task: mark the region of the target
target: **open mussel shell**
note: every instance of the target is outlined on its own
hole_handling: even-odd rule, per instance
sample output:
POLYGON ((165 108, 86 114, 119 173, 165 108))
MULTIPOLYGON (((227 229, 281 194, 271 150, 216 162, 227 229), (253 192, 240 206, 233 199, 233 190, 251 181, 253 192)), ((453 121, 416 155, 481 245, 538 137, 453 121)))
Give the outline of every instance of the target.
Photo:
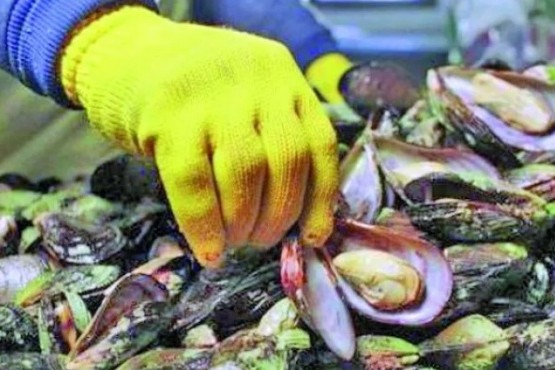
POLYGON ((384 106, 390 106, 402 110, 410 108, 419 98, 419 91, 417 85, 403 69, 393 64, 364 63, 353 67, 351 70, 347 71, 340 81, 339 86, 340 91, 348 104, 358 113, 364 117, 368 117, 371 112, 375 109, 384 106))
POLYGON ((387 180, 401 197, 409 203, 413 202, 412 195, 417 201, 424 196, 418 193, 413 187, 408 194, 405 187, 413 182, 423 178, 432 176, 439 177, 464 177, 465 182, 486 182, 496 184, 502 179, 496 168, 489 162, 471 151, 448 148, 425 148, 404 143, 395 139, 385 138, 375 135, 373 140, 379 165, 385 175, 387 180))
POLYGON ((84 331, 78 341, 72 356, 73 357, 85 351, 99 342, 111 332, 113 327, 123 318, 127 315, 131 314, 136 308, 142 304, 150 302, 164 302, 168 300, 168 292, 164 287, 153 278, 147 275, 139 274, 130 274, 119 280, 102 303, 101 307, 97 311, 89 325, 84 331))
POLYGON ((362 224, 355 221, 343 220, 337 222, 337 230, 342 239, 342 251, 366 249, 381 251, 391 254, 405 261, 418 271, 424 282, 425 293, 420 302, 395 311, 384 311, 372 306, 355 291, 346 280, 339 278, 338 283, 345 298, 350 305, 361 314, 377 322, 410 326, 417 326, 430 323, 441 313, 451 296, 453 285, 453 279, 451 269, 441 250, 429 242, 412 235, 396 232, 380 226, 362 224))
POLYGON ((296 305, 304 321, 316 332, 321 336, 331 351, 341 358, 349 360, 354 356, 356 345, 354 329, 350 314, 337 289, 336 273, 325 251, 303 248, 297 240, 292 238, 284 241, 281 259, 281 276, 283 289, 287 295, 296 305))
POLYGON ((553 223, 552 217, 542 208, 530 204, 524 205, 502 205, 462 200, 444 199, 433 203, 417 204, 407 207, 405 211, 411 219, 414 225, 434 237, 448 244, 467 243, 484 243, 514 241, 522 241, 528 243, 541 240, 553 223))
POLYGON ((454 173, 429 173, 408 183, 404 188, 404 192, 409 199, 416 203, 425 203, 447 198, 454 199, 468 200, 482 202, 503 204, 507 203, 516 204, 525 204, 531 202, 535 202, 542 205, 544 201, 530 192, 519 189, 508 184, 500 183, 494 184, 487 181, 477 181, 470 178, 465 179, 454 173))
POLYGON ((367 223, 372 223, 377 216, 382 205, 384 190, 382 184, 381 176, 378 169, 375 151, 372 141, 371 134, 372 136, 371 128, 367 127, 342 162, 340 170, 340 189, 347 209, 342 211, 343 216, 352 218, 367 223))
MULTIPOLYGON (((542 133, 529 133, 511 126, 502 118, 485 107, 480 105, 476 98, 475 88, 472 80, 478 75, 482 76, 487 75, 511 86, 522 89, 523 95, 531 93, 545 104, 550 112, 548 122, 553 123, 553 117, 555 97, 555 87, 540 80, 525 75, 512 72, 497 72, 485 73, 479 70, 467 70, 454 67, 444 67, 430 73, 429 80, 429 86, 434 93, 438 93, 443 100, 448 109, 452 124, 466 135, 470 146, 493 161, 497 160, 502 165, 506 167, 518 167, 518 161, 512 153, 514 148, 532 152, 552 151, 555 147, 555 133, 549 127, 542 133)), ((528 109, 532 104, 506 104, 517 109, 528 109)), ((530 122, 530 117, 526 116, 530 122)))
POLYGON ((70 353, 70 360, 67 366, 67 370, 109 370, 114 368, 151 344, 169 327, 172 315, 171 307, 165 302, 146 301, 137 305, 129 312, 120 317, 115 326, 111 327, 107 333, 93 345, 75 356, 70 353))

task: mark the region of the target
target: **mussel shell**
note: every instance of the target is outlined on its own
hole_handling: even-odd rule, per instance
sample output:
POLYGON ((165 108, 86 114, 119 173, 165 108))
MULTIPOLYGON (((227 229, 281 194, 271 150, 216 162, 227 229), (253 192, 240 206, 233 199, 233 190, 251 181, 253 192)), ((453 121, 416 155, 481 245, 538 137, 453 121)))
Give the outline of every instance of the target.
POLYGON ((63 261, 76 264, 95 264, 103 261, 111 257, 119 252, 127 245, 128 241, 120 229, 116 226, 108 224, 100 226, 93 224, 88 224, 62 214, 45 214, 38 218, 35 222, 41 233, 43 240, 43 244, 59 258, 63 261))
POLYGON ((425 148, 408 144, 392 139, 374 136, 373 141, 375 145, 378 162, 387 180, 398 194, 407 202, 413 202, 405 192, 405 187, 410 183, 428 175, 442 173, 446 175, 469 174, 478 177, 483 177, 495 184, 502 179, 497 169, 490 163, 476 154, 469 151, 450 148, 425 148), (427 162, 430 166, 424 166, 427 162))
POLYGON ((39 190, 36 184, 26 177, 20 174, 12 173, 6 173, 1 175, 0 176, 0 183, 7 186, 13 190, 24 190, 29 191, 38 192, 39 190))
POLYGON ((39 353, 19 352, 13 352, 8 354, 0 354, 0 368, 4 369, 15 370, 66 370, 65 363, 66 359, 65 356, 57 355, 44 355, 39 353))
POLYGON ((117 370, 159 370, 162 368, 165 370, 194 370, 209 369, 211 364, 213 355, 212 351, 198 351, 178 348, 172 349, 161 348, 146 352, 131 358, 117 368, 117 370))
POLYGON ((382 180, 378 168, 376 158, 375 149, 371 141, 371 128, 367 127, 342 162, 340 170, 340 189, 347 207, 343 212, 345 217, 348 217, 368 223, 372 223, 377 215, 382 205, 383 199, 383 191, 382 180))
POLYGON ((125 276, 116 283, 111 289, 109 294, 104 300, 100 308, 98 309, 88 327, 82 334, 77 343, 76 349, 73 353, 74 356, 85 351, 108 335, 116 324, 137 307, 147 302, 165 302, 168 298, 168 292, 164 287, 150 276, 141 274, 133 274, 125 276))
POLYGON ((448 200, 433 203, 417 204, 407 207, 405 211, 411 219, 413 224, 420 229, 425 231, 448 245, 460 243, 484 243, 514 241, 522 241, 528 243, 532 243, 543 238, 551 225, 551 217, 541 210, 532 206, 505 206, 480 202, 448 200))
POLYGON ((500 368, 515 370, 550 370, 555 368, 555 319, 547 319, 547 320, 531 323, 518 324, 505 330, 505 334, 510 338, 511 348, 500 365, 500 368))
POLYGON ((259 280, 251 283, 239 285, 235 293, 221 301, 215 308, 209 318, 211 322, 217 326, 218 332, 221 337, 226 337, 240 330, 248 327, 259 321, 272 306, 285 296, 280 284, 279 277, 279 270, 276 265, 276 268, 267 274, 259 275, 259 280))
POLYGON ((20 308, 10 304, 0 306, 0 352, 35 352, 39 350, 38 333, 37 326, 33 319, 30 315, 20 308))
POLYGON ((534 260, 528 257, 527 250, 520 246, 504 243, 506 244, 494 244, 455 246, 447 248, 444 252, 453 270, 454 282, 454 290, 452 300, 459 305, 467 302, 475 305, 478 309, 486 302, 495 297, 509 294, 511 289, 519 290, 526 282, 528 275, 534 267, 534 260))
POLYGON ((39 276, 48 269, 48 263, 45 258, 38 255, 17 255, 0 259, 0 303, 10 303, 18 292, 26 286, 31 281, 39 276))
POLYGON ((303 249, 298 241, 293 238, 284 240, 282 252, 281 272, 282 284, 287 295, 296 305, 303 319, 315 332, 319 334, 326 343, 329 349, 342 359, 350 360, 354 355, 356 346, 354 329, 350 314, 337 289, 336 283, 338 275, 325 251, 316 251, 310 248, 303 249))
MULTIPOLYGON (((441 86, 451 94, 445 103, 450 110, 454 109, 458 112, 452 111, 454 119, 452 123, 461 130, 466 132, 473 137, 468 141, 470 145, 474 141, 476 150, 494 161, 497 155, 500 164, 509 167, 514 167, 519 164, 510 154, 513 148, 534 152, 550 151, 555 149, 555 132, 551 132, 541 136, 525 133, 509 126, 499 118, 487 110, 474 104, 471 87, 469 81, 479 70, 463 70, 451 67, 446 67, 435 71, 434 79, 439 79, 441 86)), ((543 96, 548 103, 553 109, 555 88, 544 81, 528 76, 512 72, 491 72, 494 76, 517 86, 532 90, 543 96)), ((437 84, 432 90, 438 91, 437 84)))
POLYGON ((351 288, 349 284, 342 278, 337 279, 339 286, 345 298, 353 308, 363 315, 375 321, 384 323, 411 326, 418 326, 430 323, 441 313, 451 296, 453 287, 453 280, 450 266, 440 250, 432 244, 413 235, 393 231, 383 227, 363 224, 352 220, 342 220, 337 222, 336 228, 343 239, 343 248, 348 250, 354 248, 369 248, 388 252, 408 262, 420 273, 424 280, 426 292, 422 302, 394 312, 381 311, 371 306, 351 288))
POLYGON ((63 291, 71 291, 77 293, 88 293, 105 288, 117 280, 120 274, 120 270, 117 266, 103 265, 95 265, 91 266, 71 266, 55 271, 44 273, 31 282, 23 289, 18 294, 15 299, 17 304, 25 306, 33 304, 45 296, 53 298, 63 293, 63 291))
POLYGON ((16 221, 14 217, 10 216, 0 215, 0 257, 5 257, 11 255, 17 254, 20 235, 16 221))
POLYGON ((115 326, 111 327, 106 334, 91 346, 77 353, 70 354, 71 361, 67 365, 67 370, 107 370, 112 369, 133 356, 155 341, 161 333, 169 328, 172 316, 172 310, 167 302, 159 302, 147 301, 134 306, 132 310, 119 317, 115 326))
POLYGON ((391 64, 366 63, 355 66, 344 74, 339 84, 340 91, 348 104, 358 113, 364 117, 368 117, 373 110, 382 106, 391 106, 401 110, 410 108, 419 98, 419 93, 417 85, 404 70, 399 67, 391 64))
POLYGON ((531 164, 508 172, 505 176, 508 182, 522 189, 524 189, 540 196, 548 202, 555 200, 555 166, 548 164, 531 164))
POLYGON ((122 155, 100 165, 94 172, 90 180, 90 185, 92 193, 112 201, 125 202, 132 202, 139 201, 144 197, 148 197, 165 202, 165 198, 164 189, 159 177, 156 167, 153 162, 145 158, 129 155, 122 155))

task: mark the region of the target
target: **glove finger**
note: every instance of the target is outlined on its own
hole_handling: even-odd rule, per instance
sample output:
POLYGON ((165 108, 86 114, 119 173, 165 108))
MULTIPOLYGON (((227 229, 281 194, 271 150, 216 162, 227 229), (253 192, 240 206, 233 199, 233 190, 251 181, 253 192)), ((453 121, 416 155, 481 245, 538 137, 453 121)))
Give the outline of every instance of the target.
POLYGON ((333 230, 333 213, 338 187, 339 170, 337 148, 337 140, 335 132, 321 105, 311 91, 307 91, 299 103, 298 109, 304 131, 310 145, 311 159, 311 164, 308 193, 305 202, 305 207, 300 221, 301 231, 301 238, 304 244, 308 246, 319 247, 323 245, 333 230))
POLYGON ((226 132, 229 137, 224 138, 224 142, 216 150, 212 160, 215 179, 221 205, 221 210, 226 231, 226 240, 228 245, 240 247, 247 244, 249 236, 253 229, 259 211, 266 172, 266 154, 261 141, 252 125, 245 125, 243 120, 235 122, 244 124, 231 127, 226 132))
POLYGON ((268 171, 262 199, 262 204, 254 230, 249 239, 252 245, 260 247, 270 247, 278 243, 279 241, 298 219, 302 210, 310 164, 309 146, 303 134, 303 130, 295 113, 272 112, 263 117, 260 129, 260 135, 266 152, 268 164, 268 171))
POLYGON ((210 159, 206 151, 201 149, 205 146, 195 142, 196 143, 174 143, 169 150, 156 153, 156 159, 160 174, 163 183, 174 215, 181 231, 185 236, 190 245, 192 250, 200 264, 205 267, 216 268, 221 264, 225 243, 225 235, 216 191, 214 183, 210 159))

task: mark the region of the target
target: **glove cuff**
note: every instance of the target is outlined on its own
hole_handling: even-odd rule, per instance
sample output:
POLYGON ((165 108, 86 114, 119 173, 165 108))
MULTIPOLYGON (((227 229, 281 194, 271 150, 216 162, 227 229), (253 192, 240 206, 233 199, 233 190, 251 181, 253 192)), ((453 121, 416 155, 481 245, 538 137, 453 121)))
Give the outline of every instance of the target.
MULTIPOLYGON (((20 81, 38 94, 51 96, 59 105, 72 106, 71 102, 66 97, 62 86, 57 77, 58 63, 58 57, 71 31, 86 17, 101 9, 117 7, 130 2, 123 0, 18 0, 12 9, 7 24, 6 36, 8 68, 10 73, 17 77, 20 81)), ((141 4, 152 9, 157 9, 155 0, 134 0, 133 3, 141 4)))
POLYGON ((314 61, 323 56, 334 53, 339 53, 339 50, 335 41, 332 37, 328 30, 322 28, 319 32, 314 34, 308 38, 302 39, 302 43, 297 43, 292 40, 287 40, 286 45, 287 43, 298 64, 302 71, 307 71, 308 68, 314 61))
POLYGON ((339 83, 344 74, 354 65, 343 55, 338 53, 330 53, 322 56, 313 61, 308 67, 305 74, 308 81, 320 94, 329 103, 335 104, 345 102, 339 90, 339 83))

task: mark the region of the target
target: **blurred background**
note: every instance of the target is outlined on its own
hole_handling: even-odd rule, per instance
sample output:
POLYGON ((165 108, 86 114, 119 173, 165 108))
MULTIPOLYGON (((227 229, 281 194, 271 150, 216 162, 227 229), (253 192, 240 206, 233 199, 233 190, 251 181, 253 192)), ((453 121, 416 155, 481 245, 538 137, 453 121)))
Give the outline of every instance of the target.
POLYGON ((332 29, 344 52, 356 60, 384 60, 393 61, 408 69, 417 78, 422 80, 428 68, 448 63, 480 64, 489 59, 501 59, 517 70, 542 61, 555 60, 555 0, 306 0, 307 4, 317 12, 321 20, 332 29))

